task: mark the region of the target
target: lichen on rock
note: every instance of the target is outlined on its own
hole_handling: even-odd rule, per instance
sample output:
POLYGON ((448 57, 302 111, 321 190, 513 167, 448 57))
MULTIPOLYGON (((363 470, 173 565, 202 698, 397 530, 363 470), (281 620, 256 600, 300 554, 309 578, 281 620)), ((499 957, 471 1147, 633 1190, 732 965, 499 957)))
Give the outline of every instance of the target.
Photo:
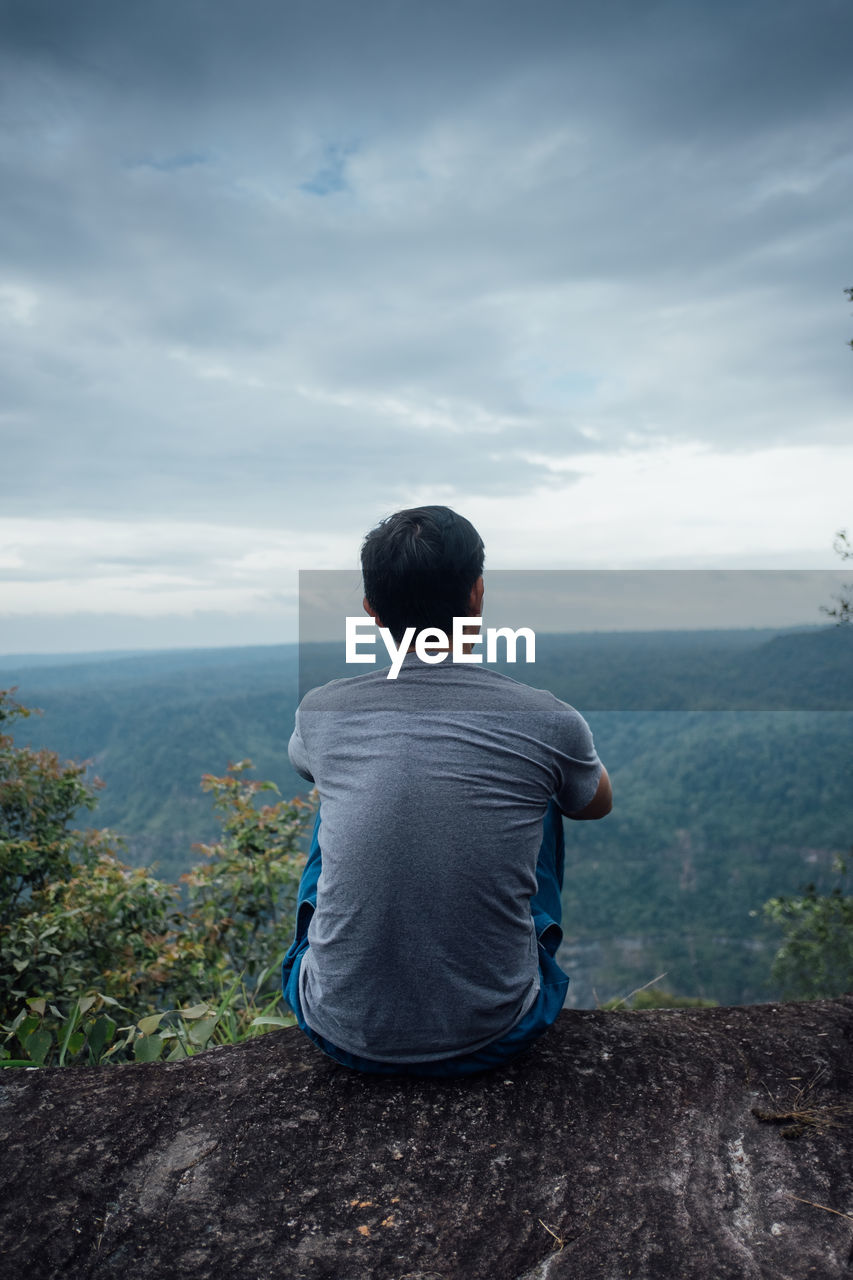
POLYGON ((539 1044, 507 1068, 459 1082, 359 1076, 325 1058, 294 1028, 173 1064, 6 1072, 0 1083, 1 1186, 0 1243, 6 1273, 41 1280, 172 1280, 579 1280, 791 1280, 850 1276, 853 1238, 853 997, 811 1003, 640 1013, 565 1011, 539 1044), (798 1125, 778 1118, 799 1113, 798 1125))

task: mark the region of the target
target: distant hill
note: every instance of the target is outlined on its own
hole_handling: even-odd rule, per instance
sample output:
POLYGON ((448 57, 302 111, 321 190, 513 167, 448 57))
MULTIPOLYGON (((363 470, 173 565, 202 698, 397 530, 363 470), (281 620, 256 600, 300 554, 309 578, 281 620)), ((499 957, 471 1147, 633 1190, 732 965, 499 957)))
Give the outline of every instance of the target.
POLYGON ((65 757, 91 761, 90 774, 106 782, 92 821, 124 834, 131 862, 156 864, 160 876, 173 881, 193 862, 192 843, 209 840, 217 831, 210 798, 199 789, 203 773, 224 773, 228 763, 251 757, 260 776, 275 780, 287 795, 306 791, 305 782, 291 769, 285 753, 296 706, 297 645, 268 647, 161 652, 33 666, 0 657, 0 686, 18 685, 17 700, 44 711, 18 727, 17 740, 52 747, 65 757))
MULTIPOLYGON (((784 710, 853 709, 853 628, 817 627, 789 632, 762 630, 652 632, 610 632, 536 636, 536 664, 500 662, 495 667, 523 682, 547 689, 587 710, 784 710)), ((305 646, 299 681, 301 691, 342 676, 362 673, 370 668, 346 666, 343 644, 331 643, 305 646)))
MULTIPOLYGON (((504 668, 512 676, 551 690, 586 713, 615 784, 615 812, 601 824, 567 824, 566 956, 574 976, 569 998, 582 1005, 620 995, 667 970, 666 987, 735 1003, 774 996, 766 980, 774 941, 760 917, 761 904, 773 894, 796 891, 806 880, 830 887, 833 858, 853 845, 853 635, 850 628, 816 628, 784 633, 766 631, 625 633, 537 636, 537 664, 504 668)), ((193 860, 192 843, 211 839, 217 830, 209 797, 199 790, 202 773, 223 773, 228 762, 248 758, 288 796, 308 789, 287 762, 286 749, 299 693, 299 654, 295 646, 81 656, 54 660, 0 657, 0 687, 18 686, 17 699, 46 713, 19 726, 18 740, 52 747, 68 758, 87 759, 106 785, 91 821, 124 833, 133 862, 156 862, 161 875, 173 881, 193 860)), ((302 685, 341 675, 339 646, 312 646, 302 653, 302 685)))

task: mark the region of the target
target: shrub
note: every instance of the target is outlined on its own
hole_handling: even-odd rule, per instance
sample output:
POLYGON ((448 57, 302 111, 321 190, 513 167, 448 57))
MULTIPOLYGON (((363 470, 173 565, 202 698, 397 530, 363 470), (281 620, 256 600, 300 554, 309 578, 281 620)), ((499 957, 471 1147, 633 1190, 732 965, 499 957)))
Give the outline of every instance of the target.
MULTIPOLYGON (((121 841, 108 830, 77 830, 71 825, 79 811, 94 809, 99 781, 85 782, 86 764, 60 761, 55 752, 15 746, 11 733, 0 733, 0 1028, 2 1065, 41 1065, 185 1057, 212 1043, 230 1043, 291 1021, 272 1012, 279 1000, 278 967, 292 935, 295 900, 303 859, 299 843, 313 804, 299 799, 256 806, 258 793, 277 792, 273 783, 248 780, 249 760, 229 767, 225 777, 205 776, 201 784, 213 794, 224 830, 220 842, 198 847, 205 860, 184 877, 187 905, 181 908, 181 888, 164 884, 145 868, 130 868, 120 860, 121 841)), ((33 713, 12 700, 10 691, 0 691, 0 727, 33 713)))

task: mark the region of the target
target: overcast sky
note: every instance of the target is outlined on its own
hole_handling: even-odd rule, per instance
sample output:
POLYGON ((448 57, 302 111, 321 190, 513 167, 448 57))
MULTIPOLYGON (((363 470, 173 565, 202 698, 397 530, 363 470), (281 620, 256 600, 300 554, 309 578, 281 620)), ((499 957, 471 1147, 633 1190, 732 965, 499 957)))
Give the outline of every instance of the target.
POLYGON ((487 564, 503 568, 837 568, 832 535, 851 524, 853 316, 843 288, 853 284, 853 8, 844 0, 553 0, 266 0, 24 0, 0 3, 0 653, 293 640, 297 569, 353 568, 362 534, 384 514, 419 502, 444 501, 472 518, 487 543, 487 564))

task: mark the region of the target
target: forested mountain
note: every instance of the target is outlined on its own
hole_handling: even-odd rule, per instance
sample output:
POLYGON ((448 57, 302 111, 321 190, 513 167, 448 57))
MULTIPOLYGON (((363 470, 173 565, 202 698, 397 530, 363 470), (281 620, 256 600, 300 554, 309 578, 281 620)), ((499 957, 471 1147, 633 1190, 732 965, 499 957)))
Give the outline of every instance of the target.
MULTIPOLYGON (((567 825, 566 952, 574 979, 569 998, 584 1005, 624 993, 666 971, 668 988, 734 1003, 774 996, 768 977, 774 938, 760 916, 763 901, 813 881, 825 890, 832 882, 832 859, 853 845, 853 791, 850 768, 853 725, 853 637, 847 629, 817 628, 798 632, 698 632, 539 636, 536 665, 504 668, 515 677, 551 689, 586 713, 615 784, 615 812, 602 823, 567 825)), ((191 845, 215 833, 210 798, 200 791, 200 777, 247 757, 288 796, 307 789, 287 763, 286 748, 298 696, 297 646, 85 656, 66 660, 0 658, 0 687, 18 686, 17 700, 45 711, 22 725, 16 739, 56 748, 63 756, 92 759, 92 770, 107 783, 92 821, 125 834, 132 862, 156 862, 160 875, 173 880, 194 860, 191 845)), ((336 646, 317 646, 302 654, 302 684, 344 673, 336 646)))
POLYGON ((0 659, 0 686, 18 685, 17 700, 45 712, 20 725, 16 740, 54 748, 63 756, 91 761, 90 774, 105 781, 93 822, 116 829, 127 839, 129 860, 138 864, 154 862, 161 877, 174 881, 193 861, 192 843, 209 839, 216 831, 211 798, 200 790, 200 779, 204 773, 223 774, 229 762, 252 758, 259 776, 275 780, 286 796, 306 791, 306 784, 291 769, 285 752, 296 705, 297 646, 215 650, 178 651, 128 656, 97 656, 53 666, 28 665, 28 659, 0 659))
MULTIPOLYGON (((571 994, 583 1004, 595 1003, 587 975, 605 972, 612 986, 629 990, 665 971, 667 988, 732 1004, 772 997, 768 973, 775 935, 762 921, 761 906, 771 895, 795 892, 810 881, 826 892, 835 882, 832 863, 853 844, 853 790, 851 783, 853 716, 850 712, 710 712, 596 713, 590 715, 600 752, 612 770, 617 803, 605 823, 567 824, 566 919, 583 962, 584 982, 571 994)), ((613 993, 598 987, 601 1000, 613 993)))

